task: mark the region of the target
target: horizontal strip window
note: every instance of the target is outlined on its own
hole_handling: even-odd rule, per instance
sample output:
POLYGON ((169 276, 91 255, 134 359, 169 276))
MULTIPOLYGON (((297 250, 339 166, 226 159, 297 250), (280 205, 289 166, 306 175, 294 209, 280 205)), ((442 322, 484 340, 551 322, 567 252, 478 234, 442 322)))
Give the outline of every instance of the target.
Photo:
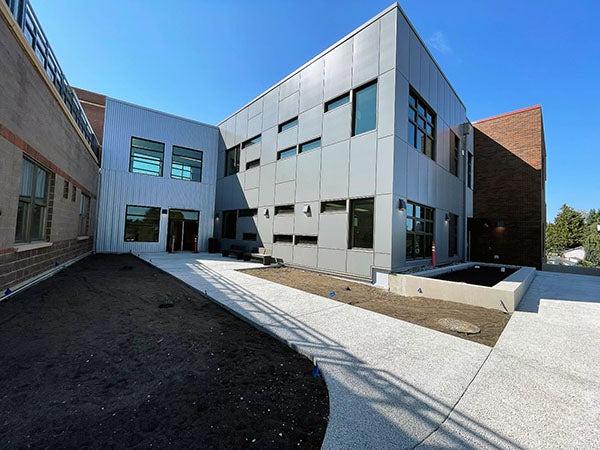
POLYGON ((335 201, 329 201, 321 202, 321 213, 342 212, 347 212, 347 200, 337 200, 335 201))
POLYGON ((260 159, 254 159, 256 160, 252 160, 246 163, 246 170, 261 166, 260 165, 260 159))
POLYGON ((292 244, 293 242, 293 237, 292 235, 280 234, 275 234, 273 237, 273 242, 276 243, 287 243, 292 244))
POLYGON ((252 217, 257 215, 258 214, 258 210, 255 208, 253 209, 244 209, 238 210, 238 217, 252 217))
POLYGON ((292 157, 296 155, 296 148, 295 146, 279 151, 277 154, 277 158, 278 160, 292 157))
POLYGON ((225 176, 233 175, 239 172, 240 146, 236 146, 226 150, 226 156, 225 154, 226 159, 225 164, 225 176))
POLYGON ((160 208, 143 206, 126 205, 125 232, 124 240, 127 242, 159 242, 160 218, 160 208))
POLYGON ((324 112, 326 112, 330 111, 350 102, 350 94, 349 92, 328 101, 324 104, 324 112))
POLYGON ((257 239, 257 234, 255 233, 243 233, 242 238, 243 240, 250 241, 256 241, 257 239))
POLYGON ((129 171, 133 173, 137 173, 155 176, 162 176, 163 170, 164 148, 165 144, 140 138, 132 137, 131 139, 130 158, 130 164, 129 171))
POLYGON ((260 134, 258 135, 245 141, 241 144, 241 148, 245 148, 250 146, 261 142, 261 136, 260 134))
POLYGON ((293 204, 291 205, 283 205, 275 206, 274 210, 275 214, 275 215, 284 214, 293 214, 294 212, 294 206, 293 204))
POLYGON ((408 115, 408 134, 407 139, 409 144, 435 161, 435 121, 436 117, 435 113, 415 91, 411 89, 409 96, 408 115))
POLYGON ((202 174, 203 152, 198 150, 177 146, 173 146, 173 152, 171 172, 171 178, 182 180, 201 182, 202 180, 202 174))
POLYGON ((321 147, 321 138, 317 138, 310 141, 303 143, 299 145, 298 153, 305 153, 315 149, 317 149, 321 147))
POLYGON ((298 245, 317 245, 318 240, 317 236, 310 236, 296 235, 295 238, 295 244, 298 245))
POLYGON ((294 117, 294 118, 288 120, 279 125, 278 130, 279 133, 283 132, 287 130, 297 126, 298 124, 298 117, 294 117))
POLYGON ((407 215, 406 224, 406 259, 418 259, 431 257, 434 228, 434 209, 423 205, 411 202, 407 202, 406 215, 407 215))

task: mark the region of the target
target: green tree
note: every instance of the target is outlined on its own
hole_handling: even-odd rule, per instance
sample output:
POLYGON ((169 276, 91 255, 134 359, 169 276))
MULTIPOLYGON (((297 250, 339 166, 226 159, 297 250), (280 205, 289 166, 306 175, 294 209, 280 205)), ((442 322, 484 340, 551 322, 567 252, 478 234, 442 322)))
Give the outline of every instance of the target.
POLYGON ((598 224, 600 224, 600 210, 591 209, 589 212, 586 219, 586 232, 583 241, 583 245, 586 252, 586 265, 600 267, 600 232, 598 229, 598 224))
POLYGON ((576 247, 582 245, 583 240, 586 235, 586 228, 583 214, 565 204, 563 204, 553 223, 548 225, 546 231, 546 247, 548 251, 557 252, 576 247))
POLYGON ((597 224, 600 223, 600 210, 592 209, 588 212, 586 219, 586 224, 591 225, 597 224))

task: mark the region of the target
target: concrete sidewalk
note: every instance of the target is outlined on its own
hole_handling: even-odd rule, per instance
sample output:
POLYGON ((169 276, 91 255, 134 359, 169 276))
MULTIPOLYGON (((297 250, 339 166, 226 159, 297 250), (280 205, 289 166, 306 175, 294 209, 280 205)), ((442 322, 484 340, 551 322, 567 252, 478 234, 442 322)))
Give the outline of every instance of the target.
POLYGON ((600 277, 538 272, 531 286, 481 370, 443 426, 423 444, 421 448, 587 448, 600 448, 600 277), (472 427, 472 417, 477 417, 478 427, 472 427))
MULTIPOLYGON (((475 376, 490 352, 490 348, 402 321, 254 277, 235 270, 261 266, 208 254, 156 254, 143 254, 139 256, 201 291, 228 309, 284 341, 315 361, 323 372, 330 396, 330 420, 323 448, 409 448, 418 445, 437 429, 449 414, 475 376)), ((464 415, 461 425, 467 435, 481 430, 479 418, 464 415)), ((499 440, 509 442, 491 430, 486 430, 490 444, 499 440)), ((460 435, 454 443, 461 445, 460 435)))

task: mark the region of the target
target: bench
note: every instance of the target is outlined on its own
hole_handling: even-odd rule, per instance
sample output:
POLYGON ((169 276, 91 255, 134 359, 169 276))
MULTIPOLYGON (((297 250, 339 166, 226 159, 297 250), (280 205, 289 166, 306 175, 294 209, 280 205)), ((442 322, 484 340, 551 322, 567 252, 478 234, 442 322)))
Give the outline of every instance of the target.
POLYGON ((273 260, 269 250, 265 248, 254 248, 249 250, 245 247, 238 245, 233 244, 228 250, 222 250, 222 256, 226 257, 231 256, 235 256, 239 260, 249 261, 252 260, 260 261, 264 265, 270 265, 273 260))
POLYGON ((239 260, 245 259, 243 260, 250 261, 250 254, 247 248, 242 246, 236 245, 235 244, 230 246, 229 250, 222 250, 222 256, 226 257, 229 256, 235 256, 239 260))
POLYGON ((253 249, 253 251, 250 255, 251 259, 256 260, 262 262, 263 265, 271 265, 273 259, 270 253, 270 250, 261 247, 257 249, 253 249))

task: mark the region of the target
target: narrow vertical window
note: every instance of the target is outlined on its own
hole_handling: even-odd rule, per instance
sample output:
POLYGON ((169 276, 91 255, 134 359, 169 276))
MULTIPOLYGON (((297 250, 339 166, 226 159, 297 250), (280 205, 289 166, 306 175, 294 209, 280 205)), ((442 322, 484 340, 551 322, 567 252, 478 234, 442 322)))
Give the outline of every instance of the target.
POLYGON ((435 124, 436 116, 434 111, 411 89, 409 94, 408 117, 408 129, 407 142, 415 148, 435 161, 435 124))
POLYGON ((377 113, 376 115, 377 103, 377 84, 375 80, 365 86, 359 88, 354 91, 353 112, 353 122, 352 135, 357 135, 369 131, 374 130, 376 127, 377 113))
POLYGON ((64 180, 63 189, 63 198, 68 199, 69 195, 69 182, 68 180, 64 180))
POLYGON ((458 176, 459 159, 460 145, 460 139, 450 130, 450 148, 449 163, 449 167, 450 171, 453 175, 458 176))
POLYGON ((350 234, 349 248, 356 248, 373 249, 373 232, 374 200, 373 198, 369 198, 365 199, 356 199, 350 201, 350 234))
POLYGON ((239 145, 234 147, 226 150, 225 161, 225 176, 232 175, 239 172, 239 167, 240 149, 239 145))
POLYGON ((406 259, 417 259, 431 257, 434 227, 434 212, 433 208, 411 202, 407 202, 407 206, 406 213, 407 217, 406 222, 406 259))
POLYGON ((81 236, 87 236, 89 233, 89 227, 90 205, 90 197, 87 195, 82 193, 80 201, 79 226, 79 230, 78 234, 81 236))
POLYGON ((18 242, 29 242, 43 239, 47 213, 48 193, 48 173, 38 165, 27 159, 23 159, 23 163, 21 177, 20 194, 17 213, 17 221, 15 239, 18 242))
POLYGON ((468 157, 467 164, 468 165, 467 170, 467 180, 468 186, 469 188, 473 188, 473 155, 470 153, 468 153, 468 157))

